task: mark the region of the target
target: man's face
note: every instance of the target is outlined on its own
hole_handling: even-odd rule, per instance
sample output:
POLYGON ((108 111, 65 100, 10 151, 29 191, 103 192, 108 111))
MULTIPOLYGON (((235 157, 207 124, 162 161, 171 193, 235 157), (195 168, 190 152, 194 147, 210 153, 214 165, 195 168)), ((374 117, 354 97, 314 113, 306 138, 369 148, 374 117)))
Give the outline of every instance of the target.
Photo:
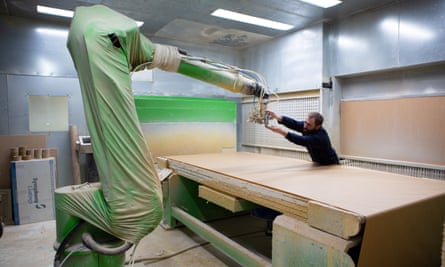
POLYGON ((318 124, 316 127, 315 120, 316 119, 309 117, 307 117, 304 123, 304 133, 309 133, 319 129, 320 127, 318 124))

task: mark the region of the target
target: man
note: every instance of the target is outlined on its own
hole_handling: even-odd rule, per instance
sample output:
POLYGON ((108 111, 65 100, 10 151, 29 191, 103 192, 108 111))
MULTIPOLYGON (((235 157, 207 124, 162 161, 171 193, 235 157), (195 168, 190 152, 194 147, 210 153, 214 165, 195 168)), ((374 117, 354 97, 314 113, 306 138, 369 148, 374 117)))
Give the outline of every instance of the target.
POLYGON ((313 112, 309 113, 305 121, 298 121, 289 117, 279 115, 270 110, 266 110, 266 114, 268 114, 270 118, 276 119, 278 123, 287 127, 287 129, 277 125, 266 125, 266 128, 283 136, 292 143, 306 147, 313 161, 321 165, 339 164, 339 160, 335 150, 332 146, 327 131, 322 127, 323 117, 319 112, 313 112), (288 130, 289 128, 303 134, 301 135, 297 134, 288 130))
MULTIPOLYGON (((277 115, 277 114, 270 110, 266 110, 266 114, 272 119, 276 119, 278 123, 298 132, 302 133, 302 135, 297 134, 277 125, 266 125, 267 128, 283 136, 291 142, 306 147, 313 161, 321 165, 339 164, 339 160, 335 150, 332 146, 327 132, 322 126, 324 118, 319 112, 313 112, 309 113, 305 121, 298 121, 286 116, 277 115)), ((265 232, 268 236, 272 235, 272 226, 274 218, 282 213, 265 207, 257 207, 252 210, 252 215, 261 218, 266 219, 267 223, 265 232)))

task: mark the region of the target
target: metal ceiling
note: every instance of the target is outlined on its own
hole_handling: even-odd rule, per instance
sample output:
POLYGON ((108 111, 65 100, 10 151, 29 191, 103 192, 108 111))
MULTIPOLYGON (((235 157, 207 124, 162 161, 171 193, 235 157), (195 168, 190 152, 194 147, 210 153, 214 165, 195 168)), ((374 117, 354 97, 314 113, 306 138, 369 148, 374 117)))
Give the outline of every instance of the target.
POLYGON ((199 44, 215 44, 233 48, 243 48, 263 42, 290 33, 226 20, 209 15, 216 9, 220 8, 290 24, 296 27, 289 31, 295 31, 316 23, 334 21, 364 11, 381 7, 402 0, 346 0, 340 5, 326 9, 321 8, 296 0, 162 0, 44 0, 40 1, 34 0, 2 0, 0 7, 0 15, 22 17, 37 20, 49 21, 69 25, 71 19, 37 14, 36 9, 37 4, 64 9, 73 10, 78 6, 84 6, 102 4, 107 6, 136 20, 145 22, 140 31, 149 38, 157 37, 199 44))

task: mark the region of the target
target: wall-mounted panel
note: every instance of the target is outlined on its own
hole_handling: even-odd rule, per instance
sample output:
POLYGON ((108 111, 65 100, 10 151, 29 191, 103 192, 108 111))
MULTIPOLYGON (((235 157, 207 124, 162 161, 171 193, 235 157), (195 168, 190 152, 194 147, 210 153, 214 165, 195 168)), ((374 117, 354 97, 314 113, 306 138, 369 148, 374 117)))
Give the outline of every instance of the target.
MULTIPOLYGON (((49 77, 11 75, 7 75, 8 89, 8 101, 9 123, 9 135, 20 134, 30 134, 29 123, 28 96, 59 96, 68 97, 69 119, 69 124, 85 125, 85 120, 79 84, 77 78, 49 77)), ((86 132, 86 125, 77 130, 84 136, 86 132)))
POLYGON ((434 97, 418 97, 393 99, 345 101, 341 102, 341 150, 343 155, 374 159, 379 159, 403 162, 437 165, 445 166, 445 144, 444 140, 445 132, 445 116, 445 96, 436 96, 434 97))
POLYGON ((41 96, 29 95, 28 98, 29 122, 29 128, 31 132, 45 132, 64 131, 68 131, 69 124, 68 119, 68 96, 41 96))
POLYGON ((337 81, 342 93, 341 112, 341 155, 369 158, 380 160, 410 161, 417 163, 431 164, 440 162, 445 152, 441 150, 443 136, 434 136, 443 133, 442 126, 445 103, 438 100, 445 99, 445 64, 431 64, 413 68, 413 67, 390 71, 371 73, 364 75, 356 75, 339 79, 337 81))

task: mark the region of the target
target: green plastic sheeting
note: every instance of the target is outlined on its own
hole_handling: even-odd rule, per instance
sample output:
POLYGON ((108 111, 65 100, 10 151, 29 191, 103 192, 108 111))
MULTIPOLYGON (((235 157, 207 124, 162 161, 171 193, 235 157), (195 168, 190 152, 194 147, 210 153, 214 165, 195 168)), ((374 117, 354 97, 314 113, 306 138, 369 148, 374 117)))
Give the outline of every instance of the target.
POLYGON ((79 77, 87 123, 100 181, 100 187, 86 190, 75 190, 56 200, 56 208, 78 217, 99 228, 121 239, 136 243, 156 228, 162 217, 162 203, 161 188, 156 169, 143 135, 138 119, 132 94, 130 72, 134 67, 151 60, 156 46, 139 33, 138 27, 133 20, 108 8, 99 5, 90 7, 77 7, 72 23, 67 45, 79 77), (114 46, 109 34, 115 34, 118 38, 121 47, 114 46))

